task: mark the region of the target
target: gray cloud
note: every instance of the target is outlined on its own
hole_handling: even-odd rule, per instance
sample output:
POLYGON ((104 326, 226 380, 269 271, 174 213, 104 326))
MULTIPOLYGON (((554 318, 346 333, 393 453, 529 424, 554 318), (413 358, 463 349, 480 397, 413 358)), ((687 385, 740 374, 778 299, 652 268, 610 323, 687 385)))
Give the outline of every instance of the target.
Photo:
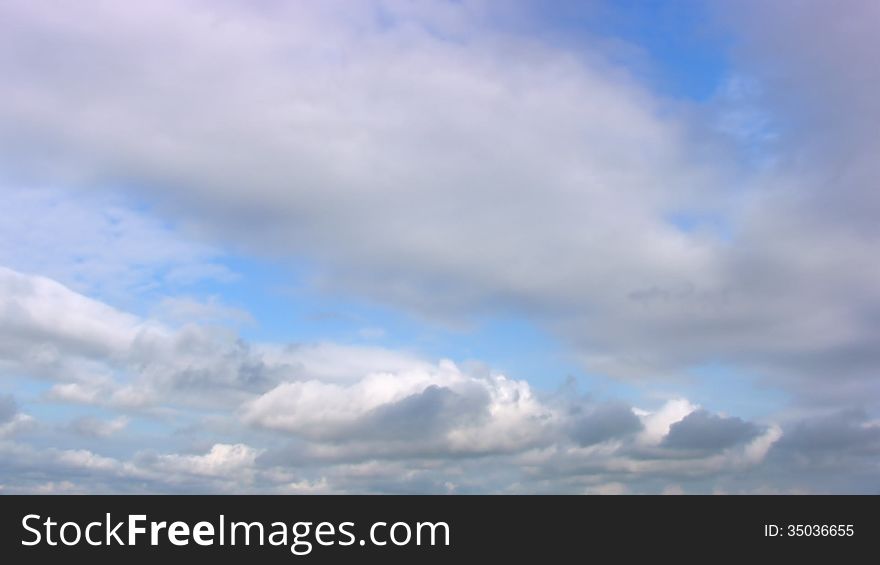
POLYGON ((430 441, 438 435, 467 423, 478 423, 489 418, 487 411, 490 401, 489 395, 482 389, 474 389, 472 394, 465 395, 457 393, 446 387, 430 385, 421 392, 406 397, 398 401, 382 405, 372 410, 356 425, 357 429, 346 438, 356 441, 366 436, 386 440, 403 439, 413 441, 430 441))
POLYGON ((19 413, 18 405, 15 399, 12 395, 4 394, 6 395, 0 395, 0 424, 3 424, 12 421, 14 417, 19 413))
POLYGON ((69 425, 69 429, 76 433, 86 437, 103 438, 109 437, 123 431, 126 427, 128 423, 128 419, 124 417, 117 418, 112 420, 103 420, 89 416, 85 416, 73 420, 69 425))
POLYGON ((631 408, 623 404, 613 403, 608 403, 589 408, 587 414, 580 414, 572 418, 572 427, 570 433, 572 437, 579 445, 586 446, 629 435, 642 430, 644 426, 641 421, 633 412, 631 408))
POLYGON ((445 320, 501 310, 518 312, 543 325, 575 348, 592 372, 650 380, 711 360, 743 367, 814 402, 839 403, 877 392, 880 270, 871 265, 880 234, 873 226, 874 137, 867 125, 878 112, 875 70, 868 57, 876 51, 876 9, 866 2, 839 8, 812 3, 807 11, 788 3, 735 3, 729 8, 743 44, 739 72, 757 79, 755 105, 778 120, 772 167, 742 168, 720 141, 690 121, 694 113, 654 96, 606 58, 602 41, 586 41, 577 55, 493 28, 481 5, 424 3, 415 8, 386 5, 381 23, 373 17, 375 4, 365 1, 341 20, 323 3, 253 10, 237 3, 153 3, 149 6, 78 5, 76 10, 36 2, 4 8, 3 61, 2 158, 16 177, 117 190, 124 184, 203 237, 279 257, 307 258, 316 268, 316 283, 445 320), (682 215, 709 220, 685 229, 670 219, 682 215), (800 37, 823 36, 803 51, 800 37), (93 26, 78 25, 86 11, 93 26))
POLYGON ((760 433, 760 429, 754 424, 735 417, 723 417, 704 410, 696 410, 680 421, 671 425, 668 434, 662 442, 665 447, 680 449, 715 450, 721 450, 745 442, 754 438, 760 433))
POLYGON ((804 455, 824 453, 845 454, 880 455, 880 423, 870 421, 866 413, 859 410, 849 410, 822 417, 809 418, 794 425, 774 449, 781 451, 786 451, 804 455))
POLYGON ((785 428, 784 434, 768 453, 763 466, 762 477, 766 485, 780 485, 783 477, 788 477, 790 487, 805 491, 858 494, 863 493, 880 494, 880 481, 876 472, 878 459, 880 455, 880 423, 861 410, 849 409, 836 412, 803 417, 789 423, 785 428))

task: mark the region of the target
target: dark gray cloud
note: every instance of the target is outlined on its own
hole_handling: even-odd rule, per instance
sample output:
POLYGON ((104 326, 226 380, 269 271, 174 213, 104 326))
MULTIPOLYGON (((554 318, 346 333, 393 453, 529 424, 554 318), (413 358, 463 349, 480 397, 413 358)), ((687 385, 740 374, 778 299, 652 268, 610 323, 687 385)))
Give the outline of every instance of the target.
POLYGON ((787 429, 785 435, 775 446, 774 450, 803 455, 833 453, 838 456, 844 454, 880 455, 880 423, 870 421, 866 412, 861 410, 849 410, 822 417, 812 418, 799 422, 787 429))
MULTIPOLYGON (((787 480, 792 488, 808 492, 857 494, 861 493, 880 494, 880 475, 876 472, 880 461, 880 422, 864 410, 850 409, 828 414, 804 417, 789 423, 785 428, 783 437, 774 444, 761 468, 760 479, 767 485, 778 485, 787 480)), ((744 480, 740 483, 744 485, 749 482, 744 480)))
POLYGON ((668 434, 663 441, 663 446, 676 449, 721 450, 748 441, 756 437, 760 432, 760 428, 754 424, 735 417, 725 417, 713 414, 705 410, 696 410, 680 421, 672 424, 668 434))
POLYGON ((395 441, 402 439, 429 443, 435 441, 438 435, 462 425, 474 424, 488 417, 487 410, 490 400, 485 390, 475 390, 473 394, 465 395, 456 393, 447 387, 432 385, 422 391, 392 403, 385 404, 372 410, 359 421, 345 439, 357 441, 366 438, 395 441))
POLYGON ((579 445, 586 446, 591 445, 605 441, 630 435, 643 429, 642 421, 634 414, 631 407, 621 403, 605 403, 586 409, 586 413, 573 416, 570 431, 571 436, 579 445))

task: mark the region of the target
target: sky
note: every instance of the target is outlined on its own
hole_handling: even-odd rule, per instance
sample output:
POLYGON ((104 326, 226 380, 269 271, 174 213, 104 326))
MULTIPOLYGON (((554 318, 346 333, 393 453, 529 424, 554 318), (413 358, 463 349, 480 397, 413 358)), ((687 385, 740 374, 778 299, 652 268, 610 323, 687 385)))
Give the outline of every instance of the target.
POLYGON ((540 493, 601 494, 880 493, 880 190, 880 66, 880 3, 869 0, 581 1, 396 0, 76 2, 6 0, 0 11, 0 493, 540 493))

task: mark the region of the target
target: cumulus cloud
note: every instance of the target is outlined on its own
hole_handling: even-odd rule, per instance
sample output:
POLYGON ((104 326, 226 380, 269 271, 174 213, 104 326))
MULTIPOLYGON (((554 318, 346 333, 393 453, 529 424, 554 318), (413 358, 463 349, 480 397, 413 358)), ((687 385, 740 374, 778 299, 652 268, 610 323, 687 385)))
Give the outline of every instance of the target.
POLYGON ((654 445, 661 443, 669 432, 672 425, 682 420, 698 408, 686 399, 678 398, 667 401, 659 410, 652 412, 639 411, 644 428, 638 439, 643 444, 654 445))
POLYGON ((813 454, 834 453, 838 456, 842 453, 871 454, 880 453, 880 426, 869 420, 866 413, 861 410, 851 410, 807 419, 794 426, 779 444, 779 449, 813 454))
POLYGON ((157 456, 152 465, 156 469, 173 473, 183 473, 216 477, 223 477, 229 479, 237 475, 242 478, 241 472, 248 471, 261 451, 242 444, 229 445, 225 444, 215 444, 205 455, 186 455, 174 454, 157 456))
POLYGON ((59 381, 50 391, 50 397, 79 402, 111 405, 140 406, 152 404, 164 393, 176 390, 181 400, 197 401, 204 387, 211 387, 214 394, 234 396, 244 389, 266 387, 270 379, 258 357, 251 353, 248 345, 226 330, 193 325, 172 327, 127 313, 82 295, 48 278, 23 274, 0 266, 0 334, 3 338, 0 348, 0 363, 29 375, 59 381))
POLYGON ((254 460, 260 451, 245 445, 214 444, 205 454, 152 453, 143 451, 129 461, 100 455, 87 449, 63 449, 53 448, 39 450, 24 444, 0 443, 0 452, 3 456, 0 468, 10 492, 54 492, 62 485, 65 492, 209 492, 223 490, 246 490, 254 460))
POLYGON ((710 413, 705 410, 696 410, 678 422, 671 425, 668 432, 663 441, 663 446, 680 449, 719 450, 736 445, 752 439, 758 435, 760 430, 754 424, 735 417, 724 417, 710 413))
POLYGON ((632 408, 620 403, 608 403, 593 407, 585 414, 578 414, 573 418, 571 436, 581 445, 586 446, 629 435, 642 430, 644 426, 642 422, 634 412, 632 408))
POLYGON ((408 369, 404 371, 359 374, 354 382, 344 385, 312 380, 284 383, 246 404, 243 409, 244 422, 313 439, 332 439, 338 441, 363 441, 368 438, 386 441, 404 439, 416 444, 423 453, 432 450, 474 452, 519 449, 540 437, 543 429, 553 423, 555 412, 541 405, 525 382, 515 382, 499 374, 484 378, 466 374, 450 361, 444 361, 430 368, 408 369))

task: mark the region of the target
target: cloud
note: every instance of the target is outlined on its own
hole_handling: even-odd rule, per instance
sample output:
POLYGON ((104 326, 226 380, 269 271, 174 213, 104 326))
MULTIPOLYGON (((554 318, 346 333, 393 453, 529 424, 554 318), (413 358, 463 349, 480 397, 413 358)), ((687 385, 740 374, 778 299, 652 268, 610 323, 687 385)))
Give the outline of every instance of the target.
POLYGON ((844 453, 870 455, 880 454, 880 426, 868 420, 866 412, 859 410, 851 410, 820 417, 815 417, 799 422, 786 433, 785 437, 778 445, 778 449, 795 452, 802 454, 844 453))
POLYGON ((841 6, 813 1, 798 3, 745 2, 729 3, 720 11, 739 36, 733 54, 738 67, 759 90, 752 99, 772 119, 777 138, 769 152, 776 164, 751 181, 759 191, 749 198, 740 220, 742 235, 731 258, 731 266, 760 300, 753 304, 764 310, 766 347, 756 360, 785 374, 780 380, 796 394, 814 403, 844 406, 879 393, 876 376, 878 325, 877 308, 880 273, 869 259, 880 238, 875 219, 880 206, 874 186, 880 171, 876 162, 877 138, 869 126, 880 117, 880 75, 871 58, 880 46, 880 41, 873 31, 880 20, 880 10, 873 2, 851 2, 841 6), (823 37, 805 45, 803 37, 823 37))
POLYGON ((283 383, 244 405, 241 417, 246 423, 311 439, 341 441, 362 441, 369 438, 384 441, 407 440, 415 445, 403 445, 404 452, 415 448, 424 453, 477 452, 521 449, 541 436, 543 428, 551 426, 556 416, 554 410, 541 405, 525 382, 512 380, 497 374, 485 378, 466 374, 450 361, 443 361, 432 367, 415 367, 393 372, 358 373, 349 385, 310 380, 283 383))
POLYGON ((696 410, 681 420, 672 424, 662 443, 663 446, 676 449, 720 450, 754 439, 760 432, 759 428, 754 424, 735 417, 725 417, 709 413, 705 410, 696 410))
POLYGON ((579 53, 496 28, 479 3, 299 3, 295 5, 196 2, 139 4, 79 3, 74 7, 36 1, 0 7, 0 54, 0 120, 0 259, 13 268, 0 268, 0 373, 5 379, 49 382, 40 402, 72 402, 113 413, 91 421, 94 445, 66 445, 48 428, 32 446, 19 424, 34 418, 16 410, 0 432, 0 472, 12 489, 211 490, 377 492, 661 492, 673 483, 693 492, 800 489, 876 491, 876 444, 871 416, 838 411, 876 396, 880 329, 876 167, 878 106, 876 7, 867 2, 836 6, 741 2, 726 10, 740 40, 733 75, 757 87, 695 109, 653 94, 588 38, 579 53), (504 313, 521 315, 562 339, 592 373, 631 380, 650 392, 652 382, 709 362, 728 364, 788 390, 805 413, 835 410, 828 420, 762 421, 715 415, 682 397, 646 407, 543 395, 515 377, 397 350, 326 342, 298 344, 250 342, 216 321, 236 314, 209 302, 170 298, 156 320, 118 299, 202 281, 235 276, 216 259, 224 248, 310 265, 309 278, 320 287, 365 297, 445 323, 504 313), (173 446, 112 451, 117 438, 136 438, 143 423, 180 427, 173 446), (714 134, 692 120, 734 104, 749 108, 714 134), (725 144, 731 141, 769 157, 743 166, 725 144), (124 417, 129 427, 103 435, 124 417))
MULTIPOLYGON (((162 214, 201 238, 272 257, 309 261, 313 284, 369 298, 449 323, 511 310, 537 323, 573 347, 590 372, 641 380, 679 375, 695 365, 717 361, 748 370, 813 402, 840 403, 876 392, 879 271, 871 260, 880 235, 872 225, 875 142, 865 126, 878 111, 869 54, 874 52, 876 9, 858 2, 841 9, 738 3, 729 7, 741 54, 732 73, 749 109, 775 137, 760 141, 771 164, 743 166, 724 143, 756 144, 754 134, 711 132, 693 120, 716 108, 689 108, 651 93, 605 51, 608 43, 587 38, 576 53, 494 26, 491 8, 478 3, 421 3, 416 6, 365 1, 341 15, 323 4, 277 5, 153 2, 149 7, 93 3, 70 9, 36 2, 5 8, 2 47, 18 56, 3 59, 2 153, 6 170, 24 187, 38 181, 120 193, 156 204, 162 214), (801 37, 814 35, 818 25, 827 39, 800 50, 801 37), (846 108, 845 116, 829 115, 827 108, 846 108)), ((195 267, 176 261, 167 273, 213 270, 210 252, 180 251, 202 257, 195 267)), ((720 109, 731 113, 729 95, 720 109)))
POLYGON ((52 355, 57 351, 50 348, 37 348, 38 344, 47 343, 84 357, 112 357, 117 355, 132 343, 142 328, 135 317, 118 311, 104 304, 81 295, 46 277, 25 275, 0 266, 0 315, 2 319, 3 353, 12 358, 50 363, 52 355))
POLYGON ((31 430, 35 427, 35 421, 30 415, 22 413, 14 396, 3 393, 0 397, 0 439, 9 438, 26 431, 31 430))
POLYGON ((623 404, 607 403, 592 408, 587 414, 579 415, 573 418, 571 435, 579 445, 586 446, 635 433, 643 429, 643 424, 630 407, 623 404))
POLYGON ((13 395, 0 395, 0 424, 4 424, 12 420, 18 413, 18 406, 13 395))
POLYGON ((370 411, 360 422, 360 430, 351 434, 350 438, 356 440, 362 437, 385 439, 402 439, 412 441, 426 441, 448 432, 450 430, 468 423, 477 424, 488 419, 489 395, 481 390, 475 390, 466 395, 455 392, 450 388, 433 384, 426 387, 422 392, 413 394, 394 402, 386 403, 370 411))
POLYGON ((781 477, 789 477, 788 488, 802 491, 845 494, 880 493, 880 482, 877 477, 876 467, 880 449, 880 429, 865 411, 856 408, 803 416, 784 424, 780 432, 780 439, 766 449, 762 475, 765 486, 781 485, 781 477))
POLYGON ((211 387, 215 396, 240 396, 242 390, 266 388, 273 380, 257 355, 227 330, 193 325, 170 327, 154 320, 143 319, 84 296, 50 279, 19 273, 0 266, 0 336, 4 337, 0 351, 0 363, 29 375, 59 381, 50 391, 50 397, 88 403, 133 406, 151 405, 166 392, 175 391, 181 401, 197 402, 206 387, 211 387), (119 379, 120 371, 131 378, 119 379))
POLYGON ((698 408, 685 399, 678 398, 667 401, 659 410, 652 412, 645 411, 637 412, 642 419, 644 429, 638 439, 641 444, 655 445, 660 443, 669 432, 672 425, 682 420, 698 408))
POLYGON ((213 492, 238 488, 244 490, 252 476, 253 462, 260 451, 241 444, 214 444, 205 454, 154 453, 144 452, 136 454, 130 461, 100 455, 87 449, 64 449, 52 448, 39 450, 27 445, 0 442, 0 452, 3 456, 0 471, 5 477, 16 477, 6 482, 12 492, 55 492, 60 486, 64 492, 213 492))
MULTIPOLYGON (((602 491, 607 484, 633 483, 626 488, 641 489, 655 477, 699 477, 722 468, 759 468, 780 432, 726 449, 721 456, 692 452, 672 459, 656 449, 677 436, 697 408, 685 399, 674 399, 653 410, 637 409, 617 401, 598 403, 577 394, 541 394, 525 383, 488 369, 471 370, 448 360, 432 361, 405 351, 327 343, 291 345, 249 342, 193 324, 174 327, 118 310, 77 293, 47 278, 0 270, 6 300, 0 312, 0 330, 18 339, 16 350, 0 349, 0 373, 6 378, 50 379, 53 384, 43 401, 95 405, 114 416, 82 415, 64 426, 39 427, 40 443, 64 447, 35 448, 22 431, 37 424, 7 400, 0 451, 7 459, 0 469, 5 484, 15 491, 35 491, 67 481, 78 491, 227 492, 399 492, 602 491), (156 436, 142 434, 144 424, 177 427, 177 433, 165 435, 158 453, 156 436), (26 352, 37 346, 55 351, 53 364, 37 362, 26 352)), ((723 431, 734 419, 704 418, 723 431)), ((754 426, 736 419, 739 427, 754 426)))
POLYGON ((119 433, 125 430, 129 423, 129 419, 125 417, 119 417, 108 421, 98 419, 93 417, 85 416, 76 419, 70 423, 70 429, 76 433, 84 436, 100 438, 106 438, 119 433))
POLYGON ((38 4, 8 9, 6 41, 22 54, 4 65, 9 104, 0 117, 12 132, 27 132, 34 143, 23 149, 18 135, 5 146, 10 169, 118 191, 120 183, 208 238, 276 256, 306 258, 316 265, 315 284, 363 295, 440 319, 462 320, 481 312, 511 309, 524 312, 587 350, 630 345, 606 343, 616 322, 642 316, 642 308, 625 297, 644 288, 696 288, 701 297, 721 293, 712 234, 685 232, 667 219, 675 213, 719 206, 726 199, 719 169, 671 103, 654 97, 623 70, 607 63, 597 42, 577 55, 488 27, 472 4, 423 3, 417 9, 365 1, 343 18, 316 5, 254 9, 236 3, 153 3, 148 9, 95 4, 70 13, 38 4), (83 75, 61 72, 75 62, 90 61, 83 75), (51 167, 31 147, 53 147, 51 167), (82 10, 88 10, 95 26, 80 28, 82 10), (581 325, 580 315, 604 318, 599 324, 581 325), (39 71, 22 60, 43 60, 39 71))
POLYGON ((159 471, 174 473, 182 473, 229 479, 235 476, 245 479, 242 474, 252 467, 261 451, 242 444, 214 444, 208 453, 201 455, 182 455, 174 454, 157 456, 152 466, 159 471))

